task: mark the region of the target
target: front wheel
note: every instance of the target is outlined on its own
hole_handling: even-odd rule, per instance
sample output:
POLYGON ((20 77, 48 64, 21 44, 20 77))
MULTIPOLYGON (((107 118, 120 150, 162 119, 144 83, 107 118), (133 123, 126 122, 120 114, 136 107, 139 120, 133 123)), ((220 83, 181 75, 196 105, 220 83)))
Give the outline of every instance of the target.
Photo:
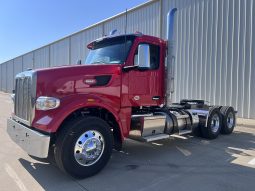
POLYGON ((95 117, 87 117, 85 118, 79 118, 71 121, 65 124, 58 137, 56 143, 55 151, 54 153, 56 162, 59 168, 65 172, 77 178, 83 178, 91 176, 97 173, 102 170, 109 160, 110 156, 111 156, 113 143, 112 133, 109 126, 106 122, 99 118, 95 117))

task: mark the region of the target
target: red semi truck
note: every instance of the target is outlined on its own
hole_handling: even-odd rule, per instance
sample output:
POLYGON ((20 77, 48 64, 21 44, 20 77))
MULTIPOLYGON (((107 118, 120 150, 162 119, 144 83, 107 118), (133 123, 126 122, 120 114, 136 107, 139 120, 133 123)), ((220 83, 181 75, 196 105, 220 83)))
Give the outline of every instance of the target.
POLYGON ((220 134, 231 134, 236 124, 235 111, 233 107, 223 106, 209 106, 202 100, 182 100, 178 103, 172 103, 172 96, 174 83, 175 45, 172 38, 174 17, 177 9, 173 9, 168 16, 168 36, 167 41, 151 36, 144 35, 140 33, 120 35, 105 36, 92 42, 87 46, 90 50, 84 65, 58 67, 26 71, 17 75, 15 79, 15 88, 13 97, 14 103, 14 112, 7 122, 7 131, 11 138, 30 155, 39 158, 52 158, 61 170, 78 178, 84 178, 96 174, 107 164, 113 149, 120 150, 124 139, 129 138, 147 142, 168 138, 172 134, 181 135, 191 133, 204 138, 214 139, 220 134))

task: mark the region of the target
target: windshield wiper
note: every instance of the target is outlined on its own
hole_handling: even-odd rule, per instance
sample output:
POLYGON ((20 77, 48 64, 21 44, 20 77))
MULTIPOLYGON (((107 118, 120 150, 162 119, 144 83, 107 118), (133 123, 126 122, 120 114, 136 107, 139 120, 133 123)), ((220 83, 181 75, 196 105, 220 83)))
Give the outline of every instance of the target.
POLYGON ((105 62, 101 61, 97 61, 92 63, 90 64, 108 64, 105 62))

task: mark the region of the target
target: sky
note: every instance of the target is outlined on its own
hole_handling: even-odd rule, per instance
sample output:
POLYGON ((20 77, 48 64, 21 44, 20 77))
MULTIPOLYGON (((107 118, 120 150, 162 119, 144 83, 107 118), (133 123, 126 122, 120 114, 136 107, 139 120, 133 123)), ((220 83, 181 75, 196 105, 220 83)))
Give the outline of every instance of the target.
POLYGON ((20 55, 59 39, 72 33, 76 32, 104 19, 115 15, 126 10, 148 1, 149 0, 93 0, 35 0, 0 0, 0 64, 20 55))

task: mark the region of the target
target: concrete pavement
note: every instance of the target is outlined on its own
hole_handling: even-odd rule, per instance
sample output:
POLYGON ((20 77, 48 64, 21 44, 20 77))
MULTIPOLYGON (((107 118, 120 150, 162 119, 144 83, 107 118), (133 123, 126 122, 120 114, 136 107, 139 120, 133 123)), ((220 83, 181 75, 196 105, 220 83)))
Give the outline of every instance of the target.
POLYGON ((210 141, 190 136, 186 136, 187 139, 172 138, 168 140, 156 141, 152 143, 141 143, 130 140, 125 141, 123 151, 119 152, 114 151, 111 159, 105 169, 95 176, 82 180, 77 180, 61 172, 53 165, 37 161, 31 158, 9 138, 6 132, 6 118, 10 116, 12 104, 8 94, 0 93, 0 191, 12 191, 45 190, 60 191, 70 190, 74 191, 87 190, 91 191, 102 190, 125 190, 129 191, 158 190, 178 190, 211 191, 215 190, 219 191, 248 190, 255 190, 255 126, 249 125, 238 126, 232 135, 226 136, 221 135, 218 139, 210 141))

